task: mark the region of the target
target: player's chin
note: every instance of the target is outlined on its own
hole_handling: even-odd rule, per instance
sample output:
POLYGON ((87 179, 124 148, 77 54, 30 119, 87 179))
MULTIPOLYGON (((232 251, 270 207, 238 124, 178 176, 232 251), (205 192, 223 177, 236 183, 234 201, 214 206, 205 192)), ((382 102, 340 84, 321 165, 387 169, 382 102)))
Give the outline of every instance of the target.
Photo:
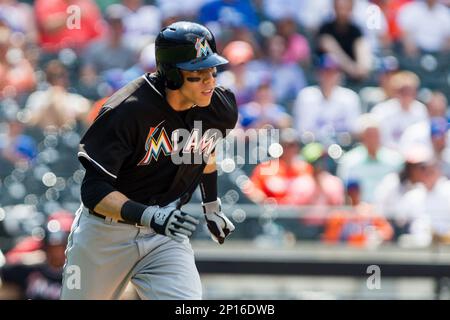
POLYGON ((200 107, 206 107, 210 105, 211 101, 211 97, 202 97, 198 99, 196 105, 200 107))

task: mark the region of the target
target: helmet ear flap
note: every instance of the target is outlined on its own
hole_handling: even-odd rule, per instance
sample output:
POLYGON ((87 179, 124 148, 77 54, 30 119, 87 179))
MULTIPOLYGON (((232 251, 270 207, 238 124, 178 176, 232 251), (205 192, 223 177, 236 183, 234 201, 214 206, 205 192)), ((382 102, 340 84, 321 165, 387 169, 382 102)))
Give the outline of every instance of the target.
POLYGON ((171 67, 173 68, 165 68, 165 71, 166 85, 168 89, 175 90, 179 89, 182 86, 183 82, 183 78, 181 73, 179 69, 177 68, 171 67))

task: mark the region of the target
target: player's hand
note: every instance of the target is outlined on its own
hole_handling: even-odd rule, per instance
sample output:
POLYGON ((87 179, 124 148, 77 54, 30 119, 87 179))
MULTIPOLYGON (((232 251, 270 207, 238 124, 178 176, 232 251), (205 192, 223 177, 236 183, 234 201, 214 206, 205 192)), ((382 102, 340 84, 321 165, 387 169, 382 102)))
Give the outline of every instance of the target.
POLYGON ((178 242, 182 242, 193 234, 199 221, 190 215, 180 210, 176 202, 174 202, 164 207, 154 206, 149 206, 144 212, 142 221, 144 225, 147 225, 152 228, 155 232, 169 237, 178 242))
POLYGON ((211 234, 211 238, 216 242, 223 245, 225 239, 230 233, 234 231, 235 227, 231 221, 225 216, 221 210, 221 202, 219 198, 215 201, 205 203, 201 203, 203 208, 208 228, 211 234))

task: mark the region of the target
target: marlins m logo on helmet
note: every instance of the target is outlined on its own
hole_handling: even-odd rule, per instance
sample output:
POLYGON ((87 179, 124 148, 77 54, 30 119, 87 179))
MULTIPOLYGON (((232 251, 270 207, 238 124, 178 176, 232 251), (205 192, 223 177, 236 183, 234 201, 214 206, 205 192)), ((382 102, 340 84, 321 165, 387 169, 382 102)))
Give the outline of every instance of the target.
POLYGON ((208 43, 205 38, 197 38, 195 45, 195 49, 197 50, 196 58, 201 58, 199 57, 205 56, 205 57, 213 53, 208 43))

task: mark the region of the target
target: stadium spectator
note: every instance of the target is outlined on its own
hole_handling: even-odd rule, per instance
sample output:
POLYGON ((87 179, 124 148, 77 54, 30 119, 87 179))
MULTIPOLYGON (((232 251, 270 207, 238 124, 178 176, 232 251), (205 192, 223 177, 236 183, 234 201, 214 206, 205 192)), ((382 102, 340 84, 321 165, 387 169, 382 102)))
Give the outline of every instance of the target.
POLYGON ((356 81, 364 79, 368 76, 371 68, 372 56, 369 45, 363 35, 362 31, 356 24, 352 22, 352 18, 353 0, 334 0, 335 19, 324 24, 320 28, 318 34, 318 41, 317 45, 320 56, 326 53, 335 57, 342 69, 349 78, 356 81))
POLYGON ((401 8, 398 14, 398 24, 402 31, 402 42, 405 53, 411 56, 415 56, 421 51, 434 53, 450 49, 450 10, 437 0, 425 0, 423 1, 415 1, 405 5, 401 8))
POLYGON ((394 56, 386 56, 378 59, 378 64, 374 73, 378 86, 367 86, 361 89, 359 92, 363 105, 363 111, 369 111, 376 105, 387 100, 391 99, 395 97, 395 91, 392 85, 392 78, 394 74, 398 71, 399 65, 398 59, 394 56))
POLYGON ((308 134, 312 134, 315 140, 328 145, 338 140, 341 134, 353 133, 355 129, 356 121, 361 111, 360 101, 358 95, 353 91, 347 88, 340 86, 341 76, 341 72, 338 64, 330 55, 325 55, 321 57, 318 66, 318 78, 319 82, 318 86, 310 86, 301 90, 298 95, 293 110, 295 126, 302 138, 308 134))
POLYGON ((137 61, 137 55, 130 47, 124 38, 124 29, 123 20, 125 16, 125 9, 119 4, 110 6, 106 9, 105 18, 108 26, 106 38, 91 43, 87 49, 83 52, 84 68, 92 68, 95 73, 100 75, 105 72, 112 69, 118 69, 125 70, 133 66, 137 61))
POLYGON ((411 126, 405 130, 400 139, 400 145, 402 149, 406 149, 415 144, 423 144, 427 147, 432 148, 432 135, 436 134, 445 133, 441 130, 447 131, 447 100, 445 96, 442 92, 436 91, 430 94, 430 96, 426 102, 428 116, 427 120, 422 121, 411 126), (433 119, 435 119, 434 124, 434 128, 432 131, 433 119))
MULTIPOLYGON (((333 0, 298 1, 296 0, 284 0, 282 6, 277 0, 264 0, 262 6, 264 14, 272 21, 276 21, 285 16, 290 16, 305 30, 307 34, 316 34, 321 25, 326 22, 335 17, 335 13, 333 9, 333 0)), ((386 37, 388 24, 384 13, 376 8, 374 5, 376 1, 362 0, 358 0, 353 3, 351 18, 356 25, 360 28, 371 47, 373 52, 377 52, 386 45, 386 37)))
POLYGON ((342 181, 346 182, 345 183, 345 191, 346 195, 345 204, 351 206, 357 206, 362 202, 361 197, 362 199, 361 185, 359 181, 355 179, 347 179, 342 181))
POLYGON ((393 220, 399 229, 403 230, 407 222, 407 218, 404 213, 401 206, 401 200, 407 192, 415 188, 418 184, 423 182, 425 171, 425 164, 431 160, 433 156, 432 152, 427 148, 421 145, 415 145, 408 149, 403 155, 405 162, 401 172, 398 173, 394 172, 386 175, 378 185, 375 190, 374 202, 377 207, 377 211, 381 213, 386 217, 393 220))
POLYGON ((189 1, 169 0, 155 0, 155 4, 160 11, 163 21, 163 25, 168 25, 173 22, 182 20, 193 21, 197 20, 197 17, 201 7, 209 0, 193 0, 189 1))
POLYGON ((38 154, 37 144, 33 137, 25 133, 25 125, 15 119, 9 119, 6 125, 6 134, 2 135, 2 138, 0 144, 0 177, 5 177, 18 165, 22 163, 31 164, 38 154))
POLYGON ((119 69, 112 69, 103 73, 102 77, 102 81, 101 85, 104 85, 106 93, 105 96, 99 99, 94 102, 86 117, 87 124, 92 124, 98 115, 100 110, 111 95, 122 87, 127 83, 125 79, 125 72, 119 69))
POLYGON ((313 167, 313 174, 302 175, 294 179, 290 185, 288 190, 291 200, 288 202, 293 205, 299 206, 299 209, 302 214, 298 222, 302 229, 301 239, 318 239, 322 233, 327 219, 332 211, 334 206, 342 206, 345 200, 344 187, 342 181, 337 177, 330 173, 330 163, 331 159, 327 154, 326 150, 323 145, 315 142, 307 144, 303 147, 301 153, 302 159, 313 167))
POLYGON ((448 126, 447 109, 448 103, 444 93, 435 90, 426 101, 426 105, 428 113, 428 119, 415 124, 406 129, 401 138, 400 145, 402 149, 408 149, 411 145, 418 144, 422 144, 433 151, 437 160, 440 165, 440 169, 446 177, 450 177, 450 141, 448 138, 448 126))
POLYGON ((348 204, 352 207, 346 210, 343 209, 332 212, 326 222, 322 240, 327 243, 336 243, 343 242, 355 247, 376 247, 383 242, 388 241, 393 237, 394 232, 392 227, 388 221, 381 215, 376 212, 374 206, 368 203, 361 201, 361 190, 358 180, 348 180, 346 184, 346 191, 348 199, 348 204))
POLYGON ((34 16, 33 9, 30 4, 15 0, 0 0, 0 20, 5 20, 6 24, 15 32, 20 33, 24 37, 27 42, 34 43, 37 41, 37 33, 36 22, 34 16))
POLYGON ((6 98, 4 97, 15 98, 22 94, 27 93, 33 89, 36 83, 33 67, 30 63, 24 56, 24 52, 19 48, 12 45, 11 40, 11 30, 5 27, 0 27, 0 98, 6 98))
POLYGON ((388 30, 388 23, 385 14, 381 9, 374 1, 364 0, 354 1, 352 13, 352 18, 355 23, 360 29, 370 48, 371 52, 375 55, 379 55, 383 53, 385 49, 389 49, 390 45, 388 30))
POLYGON ((216 22, 225 27, 232 27, 241 26, 254 31, 257 27, 259 22, 251 1, 249 0, 214 0, 212 1, 207 1, 200 7, 198 15, 198 21, 202 24, 210 25, 212 22, 216 22))
POLYGON ((348 151, 343 157, 339 159, 339 163, 337 171, 337 175, 344 181, 351 180, 357 180, 360 186, 359 190, 363 201, 370 203, 373 201, 373 194, 376 187, 384 177, 389 173, 399 171, 403 164, 403 160, 400 154, 395 151, 385 147, 381 146, 380 139, 379 124, 376 118, 370 114, 365 114, 360 117, 358 125, 358 131, 361 144, 348 151))
POLYGON ((7 258, 7 263, 0 271, 1 284, 0 291, 0 297, 10 299, 55 300, 59 300, 62 283, 62 270, 65 260, 65 250, 67 243, 67 239, 73 219, 73 215, 69 212, 61 211, 50 215, 44 228, 45 234, 42 241, 36 240, 33 237, 27 238, 8 253, 7 258), (43 263, 39 261, 31 264, 24 263, 24 256, 32 253, 38 250, 44 250, 45 256, 43 263))
POLYGON ((257 129, 269 126, 272 126, 279 129, 291 127, 292 121, 291 116, 286 111, 284 107, 275 103, 273 93, 270 84, 262 83, 256 90, 253 101, 240 106, 239 109, 240 124, 244 129, 253 128, 257 129))
POLYGON ((266 56, 261 59, 253 61, 249 64, 249 71, 254 74, 252 75, 261 82, 265 82, 270 81, 275 94, 276 102, 282 104, 289 104, 293 101, 300 90, 306 86, 306 80, 302 68, 296 63, 285 63, 283 60, 283 55, 287 47, 286 39, 279 35, 275 35, 266 39, 264 50, 266 52, 266 56))
POLYGON ((153 42, 157 34, 161 28, 162 21, 161 8, 148 4, 141 0, 122 0, 121 6, 122 6, 124 13, 123 17, 124 37, 124 42, 137 53, 141 51, 144 47, 153 42))
POLYGON ((145 47, 140 54, 138 63, 134 65, 130 68, 124 71, 116 69, 113 69, 103 74, 103 84, 107 84, 107 91, 103 97, 95 101, 86 118, 88 124, 92 124, 99 113, 100 109, 111 95, 122 87, 127 83, 141 76, 145 73, 151 73, 156 71, 155 48, 154 42, 145 47))
POLYGON ((275 21, 286 15, 291 15, 295 18, 297 23, 306 29, 311 34, 315 33, 320 25, 326 17, 330 15, 332 11, 332 0, 301 1, 293 0, 284 0, 282 6, 278 0, 262 0, 262 10, 265 16, 269 18, 269 20, 275 21))
POLYGON ((449 244, 450 242, 450 181, 440 173, 438 161, 432 160, 424 164, 424 177, 421 185, 405 194, 401 202, 401 207, 406 217, 410 220, 408 241, 413 245, 418 246, 426 246, 431 244, 432 240, 449 244))
POLYGON ((431 142, 435 157, 440 170, 445 177, 450 177, 450 149, 448 135, 448 120, 445 118, 431 118, 430 130, 431 142))
POLYGON ((124 73, 124 78, 127 83, 141 76, 145 73, 151 73, 156 72, 155 44, 151 43, 143 48, 139 55, 139 59, 137 63, 128 69, 124 73))
POLYGON ((255 57, 253 47, 248 42, 240 41, 232 41, 226 45, 223 51, 223 55, 229 62, 228 69, 218 74, 218 83, 233 90, 238 105, 244 104, 250 101, 258 84, 258 79, 249 69, 249 62, 255 57))
POLYGON ((103 97, 94 102, 87 116, 86 120, 88 125, 93 123, 103 105, 111 95, 122 87, 127 83, 141 76, 145 73, 151 73, 156 71, 155 48, 155 44, 151 43, 142 50, 139 56, 139 61, 130 68, 124 71, 116 69, 108 70, 110 71, 104 73, 102 78, 103 82, 101 83, 107 85, 106 91, 103 97))
POLYGON ((291 205, 295 203, 295 197, 292 193, 293 189, 291 186, 295 179, 302 176, 311 176, 313 172, 312 166, 303 160, 300 159, 299 154, 300 147, 298 142, 295 137, 295 133, 290 129, 281 130, 280 143, 283 148, 283 152, 280 158, 271 160, 257 165, 254 169, 247 184, 243 189, 247 197, 256 203, 262 203, 268 198, 276 200, 277 204, 284 205, 291 205))
POLYGON ((414 0, 372 0, 372 2, 378 5, 386 17, 388 28, 389 41, 393 44, 397 43, 401 38, 402 33, 398 25, 397 21, 398 13, 405 4, 409 3, 414 0))
POLYGON ((94 0, 36 0, 34 6, 36 19, 39 32, 39 43, 42 49, 47 52, 53 53, 65 48, 71 48, 80 51, 93 40, 103 35, 104 30, 103 21, 100 11, 94 0))
POLYGON ((407 149, 412 145, 417 144, 421 144, 430 149, 431 149, 440 165, 440 169, 446 177, 450 177, 450 141, 448 138, 448 130, 449 126, 447 117, 445 117, 446 113, 446 98, 440 92, 432 94, 434 95, 427 104, 430 117, 429 121, 423 121, 412 126, 407 129, 402 136, 400 143, 402 149, 407 149), (440 109, 439 105, 441 105, 445 108, 440 109), (437 101, 441 100, 442 104, 437 101))
POLYGON ((343 182, 337 177, 330 173, 330 163, 331 159, 327 154, 325 147, 319 143, 314 142, 306 145, 302 148, 301 154, 303 159, 313 167, 313 174, 300 176, 291 184, 291 193, 294 197, 294 203, 298 205, 318 206, 317 213, 314 209, 309 213, 313 216, 324 209, 329 206, 336 206, 343 205, 345 201, 343 182))
POLYGON ((299 63, 305 65, 309 63, 310 57, 310 50, 308 42, 306 38, 297 31, 298 27, 294 18, 291 13, 280 17, 276 22, 277 29, 277 33, 285 39, 286 43, 286 49, 282 57, 283 63, 299 63))
POLYGON ((119 3, 121 1, 119 0, 95 0, 95 1, 99 8, 102 14, 105 12, 107 7, 113 4, 119 3))
POLYGON ((78 120, 84 121, 90 107, 90 102, 85 98, 77 94, 68 92, 67 87, 69 83, 68 72, 62 63, 57 60, 51 60, 46 67, 46 79, 49 85, 48 89, 36 91, 30 95, 26 103, 25 110, 29 118, 27 123, 31 126, 36 126, 42 129, 46 129, 50 127, 58 129, 72 129, 78 120))
POLYGON ((395 98, 390 99, 375 106, 371 111, 374 114, 379 118, 382 140, 382 145, 399 150, 400 146, 399 143, 402 135, 409 126, 422 121, 427 121, 428 116, 425 105, 416 100, 417 90, 419 86, 419 78, 413 73, 409 71, 402 71, 395 74, 391 79, 393 87, 396 93, 395 98))
POLYGON ((435 117, 447 117, 448 111, 447 113, 448 106, 449 108, 448 102, 446 97, 442 92, 438 91, 433 91, 435 92, 432 92, 429 98, 426 102, 426 105, 428 112, 430 118, 435 117))

